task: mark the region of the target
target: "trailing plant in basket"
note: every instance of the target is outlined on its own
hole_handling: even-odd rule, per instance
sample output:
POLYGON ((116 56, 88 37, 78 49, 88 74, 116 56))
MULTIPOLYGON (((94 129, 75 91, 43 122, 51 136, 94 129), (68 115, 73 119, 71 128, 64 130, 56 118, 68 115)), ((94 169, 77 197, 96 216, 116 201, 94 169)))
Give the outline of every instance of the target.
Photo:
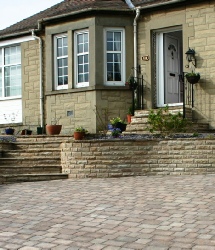
POLYGON ((148 118, 148 122, 149 126, 147 128, 151 133, 155 133, 153 132, 159 133, 163 136, 169 135, 175 133, 185 132, 188 125, 188 123, 187 119, 183 118, 182 114, 179 111, 177 114, 173 114, 169 112, 169 107, 167 106, 163 108, 159 108, 156 112, 153 110, 150 111, 148 118))
POLYGON ((185 76, 188 82, 192 84, 193 84, 197 83, 200 79, 200 74, 193 71, 189 73, 184 74, 186 75, 185 76))

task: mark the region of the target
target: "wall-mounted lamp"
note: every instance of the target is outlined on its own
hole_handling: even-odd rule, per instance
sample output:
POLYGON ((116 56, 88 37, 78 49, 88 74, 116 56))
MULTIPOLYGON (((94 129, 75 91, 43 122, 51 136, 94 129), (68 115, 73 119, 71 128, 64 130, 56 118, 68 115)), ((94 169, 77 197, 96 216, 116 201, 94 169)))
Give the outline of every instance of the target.
POLYGON ((187 52, 184 54, 186 54, 186 58, 188 62, 188 63, 192 62, 193 66, 196 67, 196 64, 195 51, 196 50, 192 49, 189 48, 187 52))

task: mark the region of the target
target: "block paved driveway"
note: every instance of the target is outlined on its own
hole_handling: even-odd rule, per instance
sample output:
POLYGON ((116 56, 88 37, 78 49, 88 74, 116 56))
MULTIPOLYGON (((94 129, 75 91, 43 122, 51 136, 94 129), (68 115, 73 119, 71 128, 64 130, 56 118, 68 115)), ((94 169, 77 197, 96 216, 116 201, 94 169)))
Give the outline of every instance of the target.
POLYGON ((0 186, 0 249, 13 249, 30 250, 45 249, 74 250, 79 249, 106 250, 125 249, 168 250, 188 249, 199 250, 215 250, 215 174, 205 176, 180 176, 150 177, 131 177, 107 179, 96 179, 62 180, 42 182, 10 184, 0 186))

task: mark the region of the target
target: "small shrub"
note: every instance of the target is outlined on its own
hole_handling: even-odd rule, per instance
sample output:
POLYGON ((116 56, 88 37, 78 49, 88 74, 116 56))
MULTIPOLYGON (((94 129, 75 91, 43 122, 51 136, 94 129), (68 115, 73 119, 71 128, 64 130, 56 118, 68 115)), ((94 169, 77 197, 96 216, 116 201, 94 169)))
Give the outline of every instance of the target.
POLYGON ((153 110, 150 111, 148 118, 148 122, 149 126, 146 128, 152 133, 156 132, 159 133, 163 136, 169 135, 175 133, 185 132, 188 125, 188 123, 187 119, 183 119, 182 113, 178 112, 177 114, 173 114, 169 113, 169 107, 167 106, 163 108, 159 108, 156 112, 153 110))
POLYGON ((114 128, 111 133, 112 136, 115 137, 119 137, 120 133, 121 135, 121 130, 118 128, 114 128))

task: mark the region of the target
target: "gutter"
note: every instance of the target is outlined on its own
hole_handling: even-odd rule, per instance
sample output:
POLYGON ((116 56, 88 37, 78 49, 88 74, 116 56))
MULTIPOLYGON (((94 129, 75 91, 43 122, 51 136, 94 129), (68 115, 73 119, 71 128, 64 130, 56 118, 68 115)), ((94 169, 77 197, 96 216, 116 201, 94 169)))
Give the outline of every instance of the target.
POLYGON ((139 7, 141 10, 146 9, 150 9, 151 8, 163 6, 172 4, 177 3, 185 2, 188 0, 171 0, 173 1, 158 3, 159 4, 154 4, 143 7, 139 7))
POLYGON ((131 1, 132 0, 125 0, 125 1, 130 9, 131 9, 136 11, 136 15, 134 19, 133 25, 134 33, 134 77, 137 77, 137 20, 139 19, 140 13, 140 9, 139 7, 135 7, 131 1))
POLYGON ((43 108, 44 104, 43 89, 43 74, 42 76, 43 68, 43 47, 42 38, 35 35, 35 30, 31 30, 32 36, 34 38, 38 40, 39 41, 40 55, 40 125, 43 129, 44 125, 44 112, 43 108))

